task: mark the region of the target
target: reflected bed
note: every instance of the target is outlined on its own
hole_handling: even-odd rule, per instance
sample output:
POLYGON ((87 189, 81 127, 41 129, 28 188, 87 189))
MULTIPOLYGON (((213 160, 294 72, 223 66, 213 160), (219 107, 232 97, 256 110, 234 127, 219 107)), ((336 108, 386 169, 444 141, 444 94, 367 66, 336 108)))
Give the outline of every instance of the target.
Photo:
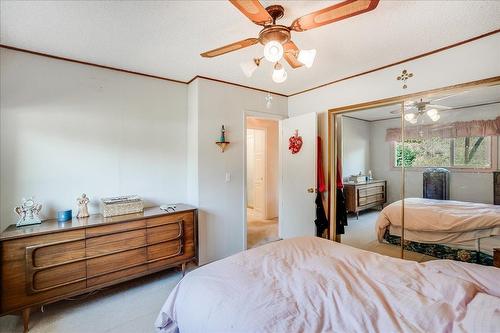
MULTIPOLYGON (((409 250, 422 253, 444 259, 451 259, 493 265, 493 247, 500 247, 500 206, 487 204, 447 200, 440 200, 416 198, 408 198, 404 200, 405 210, 405 248, 409 250)), ((377 236, 380 243, 384 240, 394 244, 400 244, 401 228, 401 201, 397 201, 385 207, 379 215, 376 225, 377 236)))
POLYGON ((424 263, 418 263, 384 256, 315 237, 303 237, 275 242, 243 252, 199 268, 187 274, 172 291, 160 312, 155 323, 158 330, 164 332, 305 332, 335 331, 342 332, 451 331, 492 331, 500 326, 500 269, 472 264, 441 260, 424 263))

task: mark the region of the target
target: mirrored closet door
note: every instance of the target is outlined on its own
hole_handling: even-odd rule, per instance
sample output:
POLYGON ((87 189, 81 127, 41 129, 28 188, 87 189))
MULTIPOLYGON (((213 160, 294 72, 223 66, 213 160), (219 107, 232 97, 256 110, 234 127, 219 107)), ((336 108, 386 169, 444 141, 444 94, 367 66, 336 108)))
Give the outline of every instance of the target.
POLYGON ((392 103, 379 103, 330 110, 330 201, 332 230, 337 231, 330 237, 351 246, 387 255, 421 262, 441 258, 489 265, 493 265, 493 250, 500 247, 500 86, 498 81, 472 83, 435 90, 431 93, 391 99, 392 103))
POLYGON ((396 225, 402 225, 402 209, 401 200, 403 196, 402 187, 403 181, 402 170, 393 164, 395 157, 393 148, 401 145, 401 137, 400 133, 391 137, 386 136, 389 129, 393 133, 397 129, 401 130, 403 107, 402 103, 394 103, 355 110, 348 110, 336 113, 331 118, 333 131, 334 161, 335 189, 334 204, 337 237, 342 243, 362 249, 396 257, 401 257, 401 247, 395 240, 390 243, 384 240, 391 226, 383 210, 388 205, 398 206, 399 210, 392 212, 391 221, 396 225))
MULTIPOLYGON (((402 125, 404 132, 396 128, 387 131, 387 136, 400 142, 393 147, 393 153, 396 157, 393 161, 393 167, 404 168, 404 220, 405 258, 418 261, 425 261, 437 258, 457 260, 488 265, 493 265, 493 248, 500 247, 500 208, 498 200, 498 172, 500 121, 500 85, 479 87, 410 99, 404 101, 404 120, 402 125)), ((399 244, 398 228, 394 227, 386 237, 386 241, 392 244, 399 244)))

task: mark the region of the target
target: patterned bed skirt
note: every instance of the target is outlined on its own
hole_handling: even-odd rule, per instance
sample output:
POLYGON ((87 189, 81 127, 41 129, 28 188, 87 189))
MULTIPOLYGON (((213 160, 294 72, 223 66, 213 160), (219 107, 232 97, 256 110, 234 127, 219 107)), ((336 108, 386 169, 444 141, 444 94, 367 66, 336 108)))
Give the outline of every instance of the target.
MULTIPOLYGON (((435 257, 441 259, 447 259, 479 264, 487 266, 493 266, 493 256, 474 250, 459 249, 439 244, 429 244, 421 243, 405 240, 403 249, 435 257)), ((384 233, 384 238, 388 243, 399 246, 401 242, 400 236, 390 235, 388 230, 384 233)))

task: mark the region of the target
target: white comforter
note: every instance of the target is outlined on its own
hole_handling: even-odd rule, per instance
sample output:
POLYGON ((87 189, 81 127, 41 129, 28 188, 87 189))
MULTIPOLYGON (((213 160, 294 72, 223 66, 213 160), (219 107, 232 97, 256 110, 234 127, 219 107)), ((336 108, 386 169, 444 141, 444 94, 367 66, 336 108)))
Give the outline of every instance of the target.
POLYGON ((495 332, 500 326, 500 269, 472 264, 438 260, 422 264, 384 256, 314 237, 307 237, 280 241, 246 251, 199 268, 187 274, 172 291, 158 316, 155 324, 159 331, 169 332, 339 332, 495 332))
MULTIPOLYGON (((459 243, 494 236, 500 235, 500 206, 488 204, 446 200, 439 200, 416 198, 406 198, 404 202, 404 217, 405 239, 418 242, 429 243, 459 243)), ((376 224, 377 239, 382 242, 384 234, 389 227, 391 234, 401 235, 401 201, 397 201, 385 207, 379 215, 376 224)))

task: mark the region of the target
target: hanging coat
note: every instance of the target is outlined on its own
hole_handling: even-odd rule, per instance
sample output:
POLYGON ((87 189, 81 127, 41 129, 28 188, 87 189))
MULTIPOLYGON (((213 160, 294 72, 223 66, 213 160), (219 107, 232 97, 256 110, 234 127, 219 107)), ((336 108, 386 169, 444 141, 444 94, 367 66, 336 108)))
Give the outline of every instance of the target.
POLYGON ((315 202, 316 204, 316 218, 315 222, 316 226, 316 236, 321 237, 326 229, 329 227, 328 221, 323 204, 322 193, 326 191, 326 186, 324 180, 322 153, 322 148, 321 139, 318 135, 317 140, 317 193, 315 202))
POLYGON ((336 192, 337 190, 336 209, 336 234, 345 234, 344 226, 347 226, 347 212, 344 193, 343 192, 343 183, 342 178, 341 163, 339 159, 337 159, 337 176, 336 183, 337 187, 336 192))

